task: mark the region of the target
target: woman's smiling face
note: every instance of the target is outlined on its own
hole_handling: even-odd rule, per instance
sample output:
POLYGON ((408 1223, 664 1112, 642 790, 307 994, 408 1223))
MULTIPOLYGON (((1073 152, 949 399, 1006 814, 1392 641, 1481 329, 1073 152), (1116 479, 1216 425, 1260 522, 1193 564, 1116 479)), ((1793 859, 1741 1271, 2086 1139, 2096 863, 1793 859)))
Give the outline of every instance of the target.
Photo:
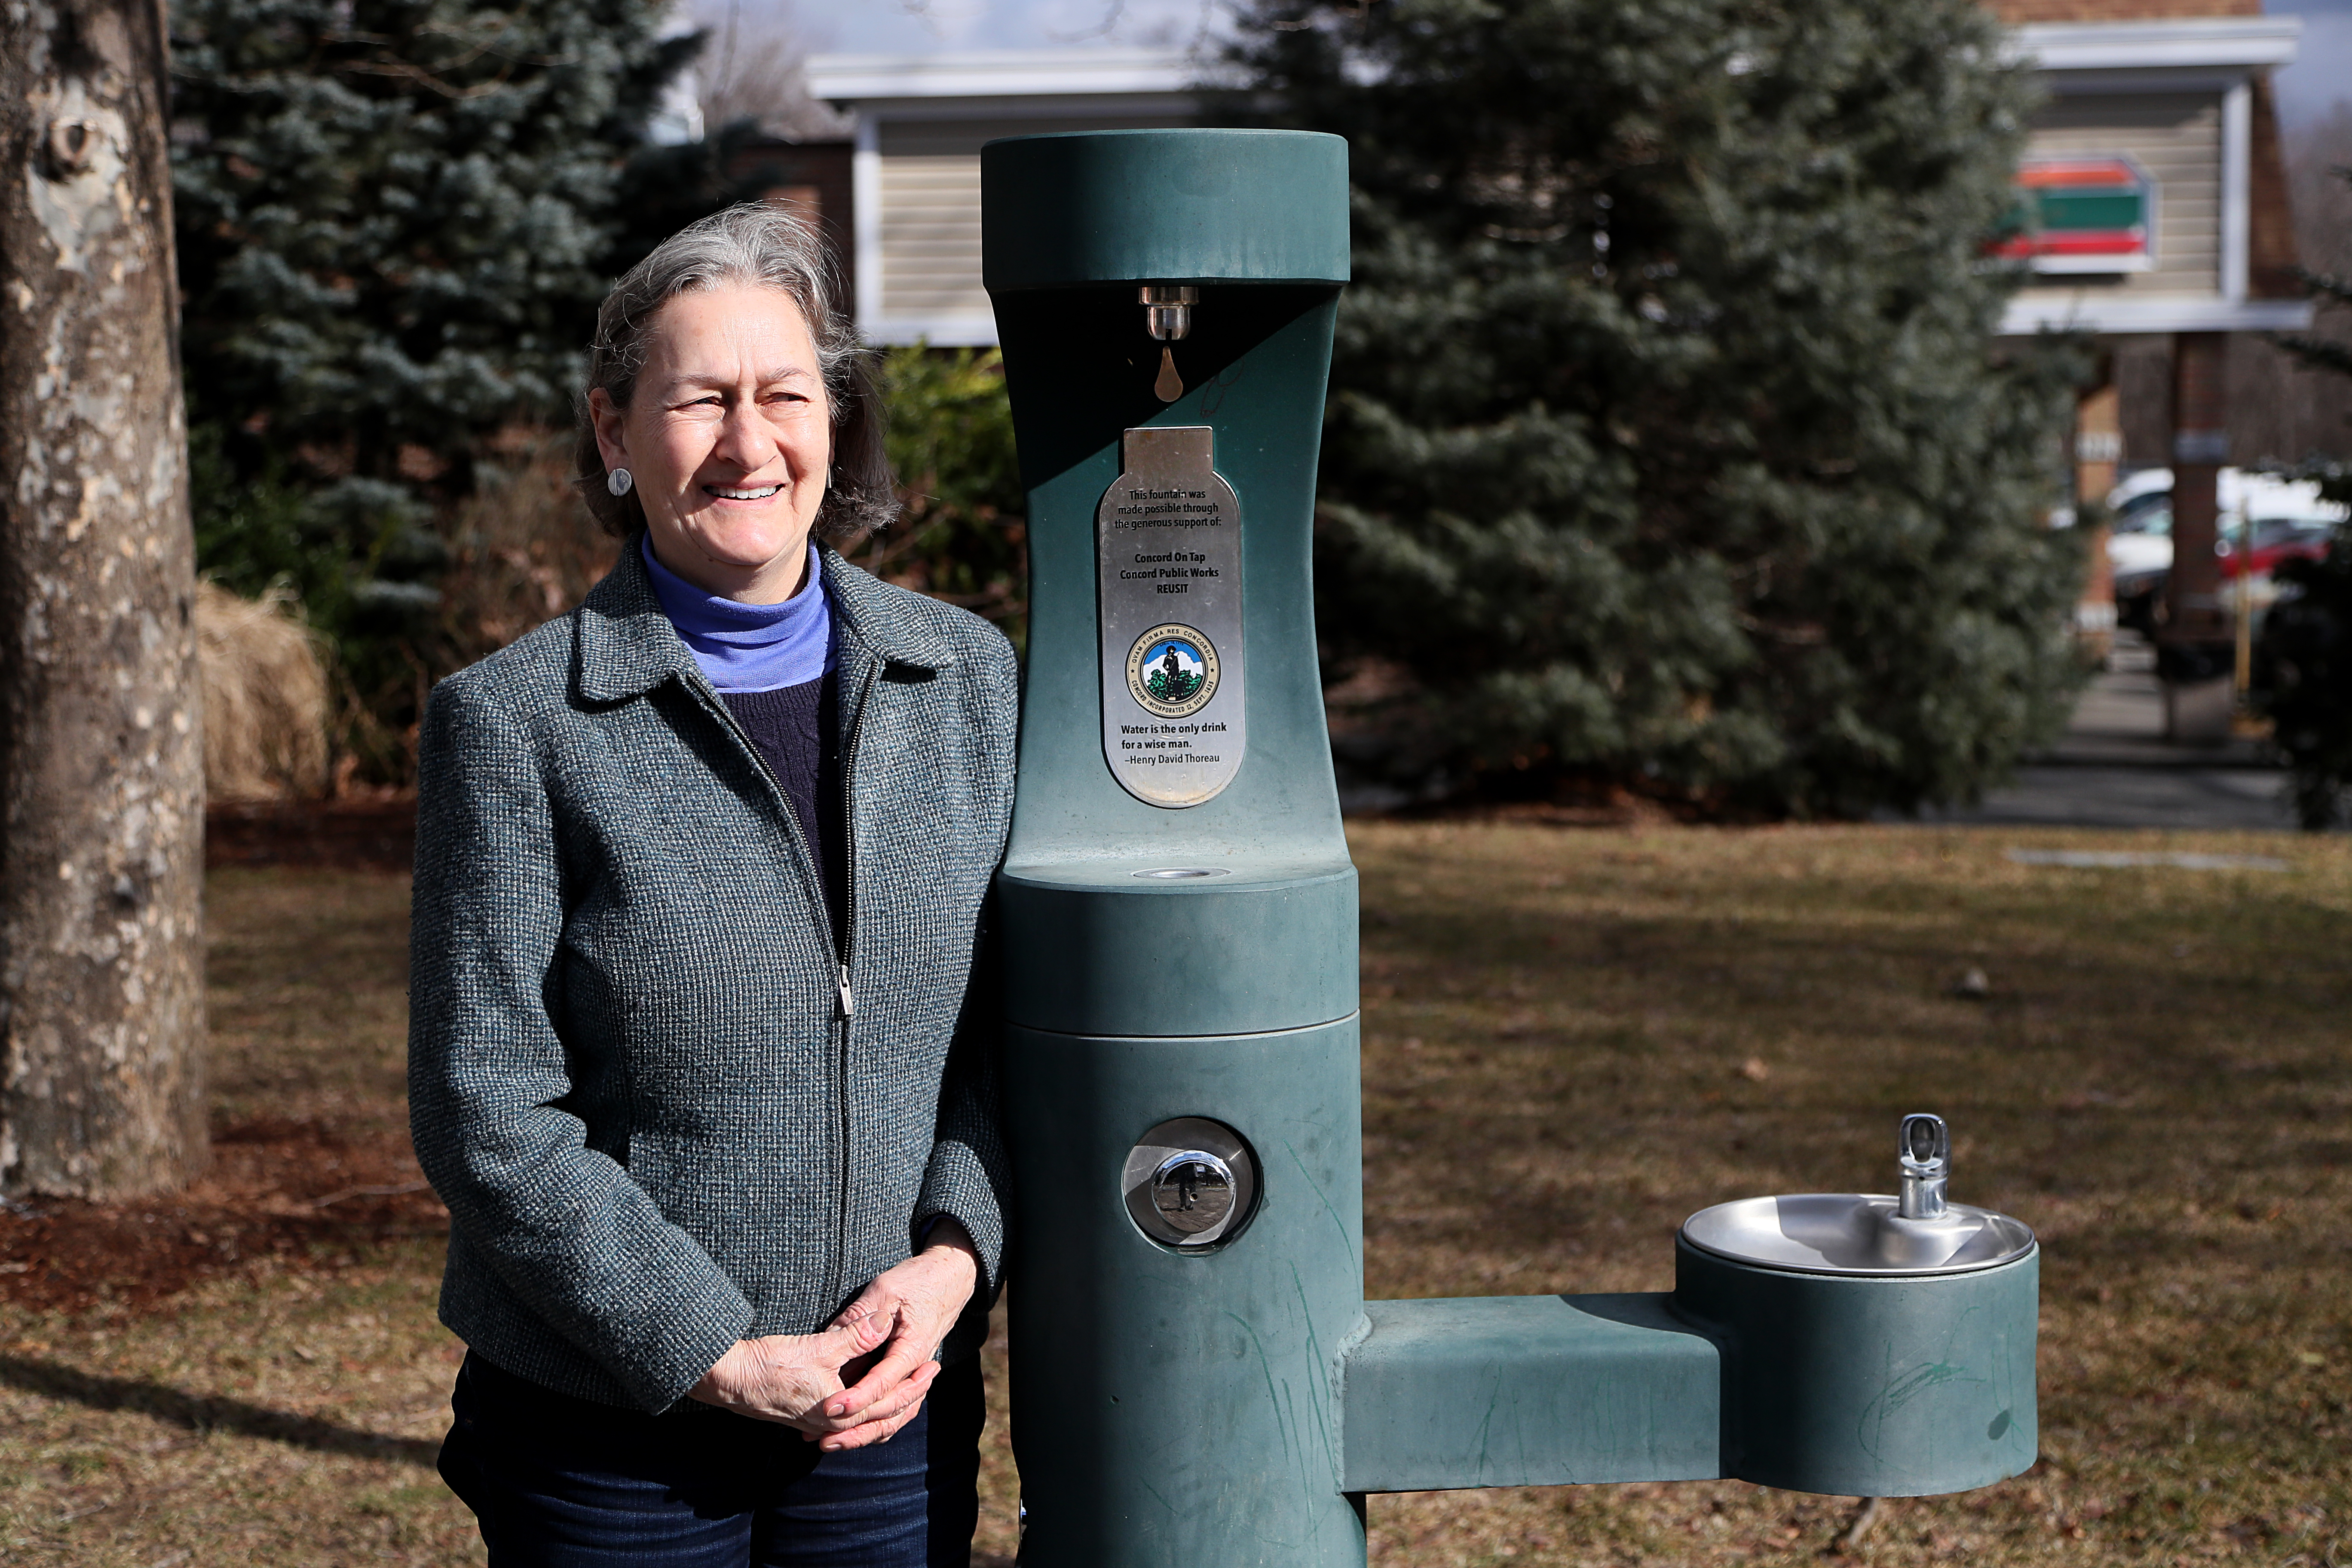
POLYGON ((798 590, 805 563, 809 531, 825 491, 832 450, 831 411, 812 333, 793 298, 782 291, 742 284, 674 296, 658 311, 646 335, 646 355, 626 409, 616 407, 601 387, 591 393, 591 414, 606 468, 630 469, 646 518, 653 553, 671 572, 714 595, 752 604, 779 604, 798 590))

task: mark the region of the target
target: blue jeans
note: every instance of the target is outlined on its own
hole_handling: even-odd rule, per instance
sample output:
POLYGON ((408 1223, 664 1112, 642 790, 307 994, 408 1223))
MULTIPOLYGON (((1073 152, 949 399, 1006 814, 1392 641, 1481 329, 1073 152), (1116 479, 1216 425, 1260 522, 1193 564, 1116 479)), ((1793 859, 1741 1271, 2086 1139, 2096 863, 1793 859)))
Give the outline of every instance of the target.
POLYGON ((888 1443, 823 1456, 798 1430, 708 1408, 649 1415, 558 1394, 467 1354, 452 1396, 454 1426, 439 1454, 439 1473, 478 1517, 491 1568, 968 1568, 977 1510, 978 1441, 985 1409, 977 1357, 941 1371, 920 1413, 888 1443))

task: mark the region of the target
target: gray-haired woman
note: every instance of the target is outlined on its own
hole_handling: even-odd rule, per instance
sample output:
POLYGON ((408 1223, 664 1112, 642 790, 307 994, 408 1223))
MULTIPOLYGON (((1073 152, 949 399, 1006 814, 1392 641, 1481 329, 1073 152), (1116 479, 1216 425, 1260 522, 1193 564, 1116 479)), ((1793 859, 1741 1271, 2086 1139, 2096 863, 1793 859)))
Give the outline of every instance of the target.
POLYGON ((745 205, 680 232, 619 282, 600 310, 579 455, 583 492, 625 553, 578 609, 436 688, 423 725, 413 944, 411 1119, 419 1159, 453 1217, 441 1317, 467 1344, 441 1472, 478 1515, 493 1565, 596 1563, 922 1565, 965 1563, 975 1515, 980 1343, 1003 1251, 1005 1203, 992 1008, 979 986, 987 891, 1009 822, 1016 673, 1005 639, 971 615, 877 582, 824 546, 887 520, 891 502, 875 397, 818 247, 787 215, 745 205))

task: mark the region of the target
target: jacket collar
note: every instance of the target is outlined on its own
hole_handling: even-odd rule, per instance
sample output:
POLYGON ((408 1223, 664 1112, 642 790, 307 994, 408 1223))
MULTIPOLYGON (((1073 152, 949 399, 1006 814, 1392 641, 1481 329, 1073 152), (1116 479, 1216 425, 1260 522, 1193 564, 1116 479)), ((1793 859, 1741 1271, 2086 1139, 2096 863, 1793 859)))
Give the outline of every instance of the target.
POLYGON ((956 653, 906 608, 906 591, 884 584, 866 572, 848 563, 830 547, 819 548, 824 581, 837 613, 837 629, 845 641, 854 639, 886 664, 939 671, 956 664, 956 653))
MULTIPOLYGON (((619 701, 645 694, 673 677, 690 683, 698 672, 691 655, 660 605, 644 563, 632 539, 613 571, 588 593, 575 615, 575 654, 580 696, 591 702, 619 701)), ((835 628, 845 662, 873 660, 939 671, 955 663, 954 652, 905 612, 893 591, 825 546, 819 549, 821 566, 835 611, 835 628)))

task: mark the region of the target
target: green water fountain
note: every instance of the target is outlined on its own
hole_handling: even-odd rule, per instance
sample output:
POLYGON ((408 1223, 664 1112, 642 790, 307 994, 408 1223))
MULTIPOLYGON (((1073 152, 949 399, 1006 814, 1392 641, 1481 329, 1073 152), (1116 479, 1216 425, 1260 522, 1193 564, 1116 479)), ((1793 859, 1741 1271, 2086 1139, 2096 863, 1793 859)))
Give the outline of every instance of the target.
POLYGON ((1310 521, 1334 316, 1349 265, 1346 143, 1330 136, 1260 131, 1172 130, 1019 137, 983 149, 984 275, 997 315, 1027 498, 1033 588, 1016 809, 1000 892, 1017 1235, 1011 1310, 1013 1408, 1028 1568, 1361 1568, 1368 1492, 1735 1478, 1785 1489, 1870 1497, 1958 1492, 2019 1473, 2034 1460, 2038 1247, 2017 1221, 1948 1201, 1948 1137, 1932 1115, 1902 1121, 1896 1194, 1744 1197, 1694 1215, 1675 1239, 1673 1292, 1375 1301, 1363 1300, 1356 879, 1342 833, 1318 674, 1310 575, 1310 521))

